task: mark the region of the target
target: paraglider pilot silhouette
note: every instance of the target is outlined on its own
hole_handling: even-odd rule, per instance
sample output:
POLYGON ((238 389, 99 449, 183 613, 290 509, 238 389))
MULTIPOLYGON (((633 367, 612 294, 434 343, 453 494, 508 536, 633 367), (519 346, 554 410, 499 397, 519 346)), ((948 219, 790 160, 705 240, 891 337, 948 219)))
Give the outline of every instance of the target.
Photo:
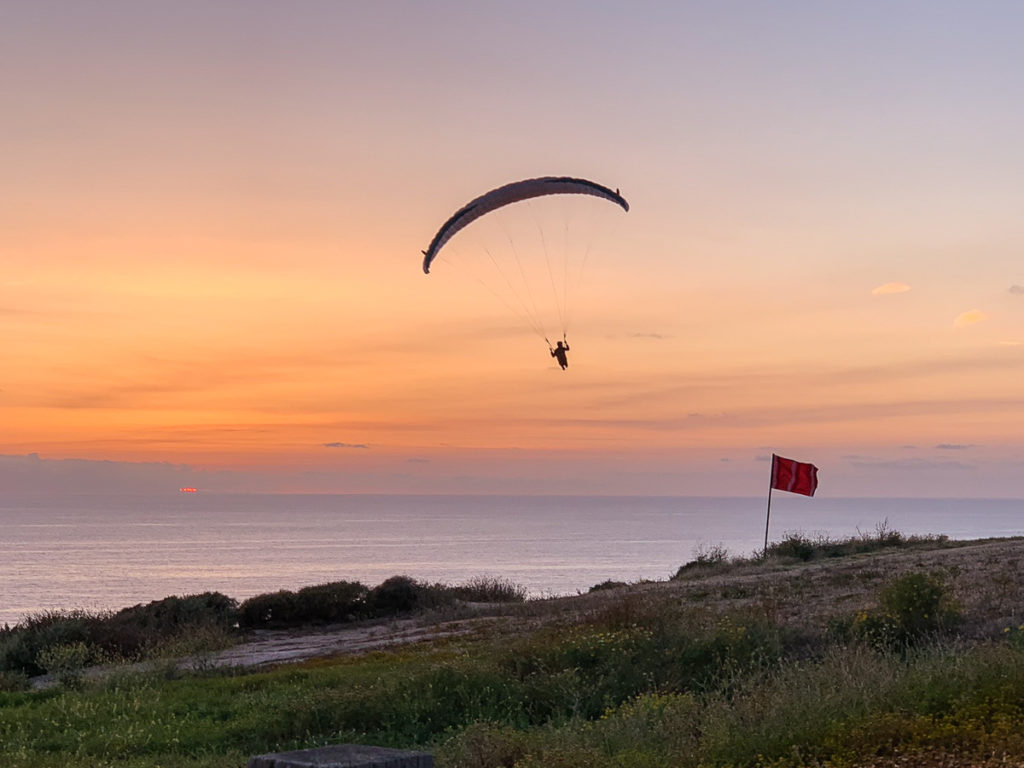
POLYGON ((551 356, 556 358, 563 371, 568 367, 567 355, 566 354, 570 349, 566 340, 563 346, 563 341, 558 341, 556 348, 551 348, 549 342, 549 347, 551 356))

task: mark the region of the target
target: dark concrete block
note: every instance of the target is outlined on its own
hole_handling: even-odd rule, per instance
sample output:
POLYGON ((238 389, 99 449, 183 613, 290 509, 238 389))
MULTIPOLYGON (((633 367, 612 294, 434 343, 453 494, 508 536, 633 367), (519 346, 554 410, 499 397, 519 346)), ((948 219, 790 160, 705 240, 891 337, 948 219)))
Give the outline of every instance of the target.
POLYGON ((433 768, 433 757, 428 753, 352 744, 343 744, 310 749, 256 756, 249 760, 246 768, 433 768))

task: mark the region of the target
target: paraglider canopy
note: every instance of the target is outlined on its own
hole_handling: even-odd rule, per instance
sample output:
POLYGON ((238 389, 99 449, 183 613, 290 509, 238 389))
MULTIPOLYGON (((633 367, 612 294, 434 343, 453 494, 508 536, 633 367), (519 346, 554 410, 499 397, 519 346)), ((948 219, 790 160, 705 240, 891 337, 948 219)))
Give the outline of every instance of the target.
POLYGON ((600 250, 611 222, 619 216, 609 216, 608 201, 627 212, 630 206, 619 191, 586 179, 568 176, 546 176, 509 183, 478 196, 454 212, 439 228, 423 255, 422 268, 428 275, 437 259, 476 281, 550 346, 547 329, 556 317, 565 340, 576 300, 591 253, 600 250))
POLYGON ((513 203, 547 195, 570 194, 589 195, 606 199, 622 207, 624 211, 629 211, 629 204, 618 191, 585 179, 569 177, 555 177, 551 176, 524 180, 504 185, 474 199, 454 213, 441 227, 423 254, 423 271, 428 274, 433 261, 445 244, 458 232, 472 222, 488 213, 513 203))

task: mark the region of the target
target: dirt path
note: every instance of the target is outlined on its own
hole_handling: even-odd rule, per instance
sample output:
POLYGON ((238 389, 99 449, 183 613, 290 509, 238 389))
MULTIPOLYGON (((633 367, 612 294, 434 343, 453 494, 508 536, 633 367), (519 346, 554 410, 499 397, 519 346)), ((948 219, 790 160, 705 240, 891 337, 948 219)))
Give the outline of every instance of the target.
MULTIPOLYGON (((403 619, 369 625, 336 625, 314 630, 260 630, 249 640, 233 647, 202 657, 200 662, 218 667, 237 666, 253 667, 354 653, 467 634, 475 630, 480 621, 471 619, 444 622, 435 624, 425 623, 420 619, 403 619)), ((185 659, 183 665, 195 664, 197 659, 185 659)))

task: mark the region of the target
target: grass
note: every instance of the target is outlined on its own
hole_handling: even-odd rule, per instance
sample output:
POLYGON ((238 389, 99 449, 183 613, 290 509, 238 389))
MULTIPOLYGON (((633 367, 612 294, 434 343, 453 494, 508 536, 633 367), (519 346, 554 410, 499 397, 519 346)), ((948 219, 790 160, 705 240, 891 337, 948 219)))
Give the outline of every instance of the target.
POLYGON ((542 664, 525 675, 512 662, 523 657, 523 647, 503 657, 466 646, 370 656, 331 664, 245 675, 166 680, 150 675, 119 675, 86 689, 0 695, 0 734, 5 766, 167 765, 240 766, 251 754, 346 741, 434 750, 440 766, 502 766, 515 754, 522 765, 653 766, 800 765, 853 760, 879 754, 954 748, 977 754, 1003 749, 1020 758, 1022 745, 1013 728, 1024 712, 1024 651, 1005 642, 964 649, 953 644, 932 646, 907 658, 856 647, 833 647, 819 659, 739 666, 710 685, 674 687, 638 679, 634 696, 611 695, 631 658, 628 640, 614 639, 624 664, 595 661, 589 648, 582 668, 565 666, 578 658, 580 643, 563 641, 553 646, 535 639, 562 663, 542 664), (606 707, 588 712, 585 699, 606 697, 606 707))
MULTIPOLYGON (((695 575, 662 584, 628 585, 567 599, 516 603, 507 623, 488 623, 472 636, 261 671, 207 670, 184 676, 170 666, 139 672, 124 668, 98 679, 79 679, 45 691, 0 690, 0 765, 11 768, 110 766, 129 768, 242 766, 254 754, 347 741, 432 751, 440 768, 536 767, 635 768, 727 766, 839 766, 895 765, 912 758, 926 764, 971 765, 998 758, 1024 763, 1024 634, 1022 617, 1001 615, 995 632, 993 609, 969 598, 988 589, 970 563, 1004 574, 998 563, 1017 563, 980 545, 959 550, 896 547, 872 554, 896 560, 851 559, 843 566, 883 575, 834 581, 843 558, 748 565, 729 574, 753 593, 747 598, 688 600, 688 590, 705 584, 695 575), (836 621, 874 612, 913 638, 897 647, 873 642, 867 633, 832 631, 836 621), (859 589, 872 603, 839 608, 831 589, 859 589), (829 616, 807 606, 815 585, 834 612, 829 616), (937 606, 943 620, 928 622, 937 606)), ((1021 606, 1021 589, 997 578, 1006 605, 1021 606)), ((707 584, 724 577, 714 565, 702 571, 707 584)), ((999 553, 1024 551, 1024 545, 1010 542, 999 553)))

